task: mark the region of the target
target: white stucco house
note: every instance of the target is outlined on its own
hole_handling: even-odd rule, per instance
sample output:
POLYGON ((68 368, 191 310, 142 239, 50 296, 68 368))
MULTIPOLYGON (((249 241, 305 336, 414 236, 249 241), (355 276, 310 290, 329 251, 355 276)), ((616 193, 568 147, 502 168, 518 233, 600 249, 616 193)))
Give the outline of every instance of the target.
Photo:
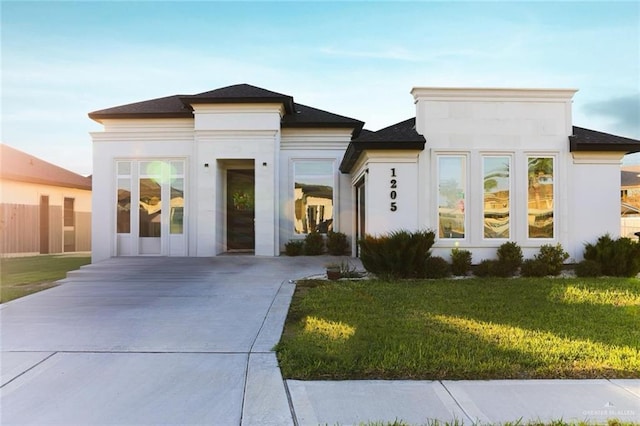
POLYGON ((572 126, 572 98, 576 90, 563 89, 414 88, 411 92, 416 108, 416 116, 375 132, 363 129, 364 122, 296 103, 293 97, 245 84, 240 84, 193 95, 175 95, 92 112, 88 117, 104 125, 104 131, 92 133, 94 151, 93 198, 93 262, 116 256, 213 256, 232 251, 247 251, 259 256, 279 256, 288 240, 302 238, 309 232, 341 231, 349 236, 354 255, 358 254, 356 240, 366 234, 379 234, 400 229, 434 229, 437 239, 433 252, 446 258, 453 246, 472 250, 475 262, 495 256, 496 248, 505 241, 516 241, 530 257, 541 245, 561 243, 575 261, 581 258, 584 245, 605 233, 620 234, 620 162, 624 154, 640 151, 639 141, 572 126))

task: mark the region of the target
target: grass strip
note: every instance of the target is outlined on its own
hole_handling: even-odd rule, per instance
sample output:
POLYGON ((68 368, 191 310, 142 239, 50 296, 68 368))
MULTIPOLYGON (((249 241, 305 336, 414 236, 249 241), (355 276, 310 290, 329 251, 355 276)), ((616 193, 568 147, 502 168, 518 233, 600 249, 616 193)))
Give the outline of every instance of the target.
POLYGON ((298 282, 281 341, 276 348, 283 375, 288 378, 309 380, 328 379, 518 379, 551 378, 640 378, 640 278, 563 279, 557 278, 513 278, 501 279, 330 282, 309 280, 298 282))
POLYGON ((36 256, 15 258, 0 258, 0 303, 2 303, 55 286, 55 281, 65 278, 68 271, 77 269, 81 266, 90 263, 91 259, 87 256, 53 255, 36 256))

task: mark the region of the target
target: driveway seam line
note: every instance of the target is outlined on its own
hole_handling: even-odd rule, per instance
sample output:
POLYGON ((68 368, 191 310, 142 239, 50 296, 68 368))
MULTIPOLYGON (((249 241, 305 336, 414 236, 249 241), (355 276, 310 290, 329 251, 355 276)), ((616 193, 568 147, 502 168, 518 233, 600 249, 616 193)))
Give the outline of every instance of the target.
POLYGON ((640 395, 637 394, 631 390, 627 388, 626 387, 612 381, 612 379, 606 379, 609 383, 617 387, 622 389, 628 393, 629 393, 635 397, 640 399, 640 395))
POLYGON ((288 381, 283 378, 283 382, 288 403, 289 407, 292 417, 292 419, 294 426, 299 426, 296 413, 289 387, 287 382, 288 381))
POLYGON ((35 368, 45 362, 58 353, 59 352, 53 352, 48 356, 35 364, 26 370, 16 376, 10 380, 0 386, 0 388, 2 388, 11 383, 22 376, 35 368))
POLYGON ((468 419, 473 423, 471 424, 476 424, 476 422, 468 412, 464 408, 454 396, 442 380, 438 381, 445 390, 451 397, 452 399, 455 403, 461 410, 467 418, 468 419))
POLYGON ((244 372, 244 381, 242 397, 242 401, 240 409, 240 418, 239 425, 242 425, 245 408, 246 402, 247 388, 250 359, 251 354, 250 352, 245 354, 247 355, 246 359, 246 366, 244 372))
POLYGON ((249 349, 249 354, 253 353, 253 348, 259 337, 263 329, 270 312, 285 282, 284 279, 280 284, 277 290, 274 295, 272 300, 266 312, 259 329, 249 349))

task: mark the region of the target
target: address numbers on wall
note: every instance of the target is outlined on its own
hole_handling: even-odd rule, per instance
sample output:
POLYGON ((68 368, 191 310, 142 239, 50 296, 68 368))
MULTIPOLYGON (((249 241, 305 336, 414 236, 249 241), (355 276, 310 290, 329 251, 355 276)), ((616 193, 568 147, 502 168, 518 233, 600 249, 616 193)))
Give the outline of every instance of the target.
POLYGON ((391 200, 390 203, 390 211, 394 212, 397 211, 397 202, 395 201, 397 197, 397 181, 396 170, 395 168, 391 168, 390 191, 389 195, 391 200))

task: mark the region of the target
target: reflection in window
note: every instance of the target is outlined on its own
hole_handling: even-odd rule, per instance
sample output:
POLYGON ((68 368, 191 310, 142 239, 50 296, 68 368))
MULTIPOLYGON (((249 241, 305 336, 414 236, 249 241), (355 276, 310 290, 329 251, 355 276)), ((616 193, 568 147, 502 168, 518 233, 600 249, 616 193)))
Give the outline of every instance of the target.
POLYGON ((483 158, 484 212, 484 238, 500 238, 509 239, 510 233, 510 157, 487 156, 483 158))
POLYGON ((466 157, 462 156, 440 156, 438 164, 438 211, 439 233, 439 238, 465 238, 465 200, 466 178, 466 157))
POLYGON ((333 202, 334 172, 332 161, 299 161, 294 163, 294 229, 296 234, 306 234, 312 232, 326 233, 333 230, 333 202))
POLYGON ((161 187, 155 179, 149 178, 140 178, 139 182, 140 190, 139 215, 139 221, 140 225, 139 232, 140 237, 161 237, 161 187))
POLYGON ((131 162, 118 162, 117 167, 118 175, 122 175, 117 178, 117 203, 116 207, 117 211, 116 223, 117 233, 126 234, 131 232, 131 162))
POLYGON ((184 195, 184 178, 174 178, 171 183, 170 220, 170 234, 182 234, 183 232, 184 195))
POLYGON ((554 238, 554 169, 553 158, 547 157, 528 157, 528 238, 554 238))

